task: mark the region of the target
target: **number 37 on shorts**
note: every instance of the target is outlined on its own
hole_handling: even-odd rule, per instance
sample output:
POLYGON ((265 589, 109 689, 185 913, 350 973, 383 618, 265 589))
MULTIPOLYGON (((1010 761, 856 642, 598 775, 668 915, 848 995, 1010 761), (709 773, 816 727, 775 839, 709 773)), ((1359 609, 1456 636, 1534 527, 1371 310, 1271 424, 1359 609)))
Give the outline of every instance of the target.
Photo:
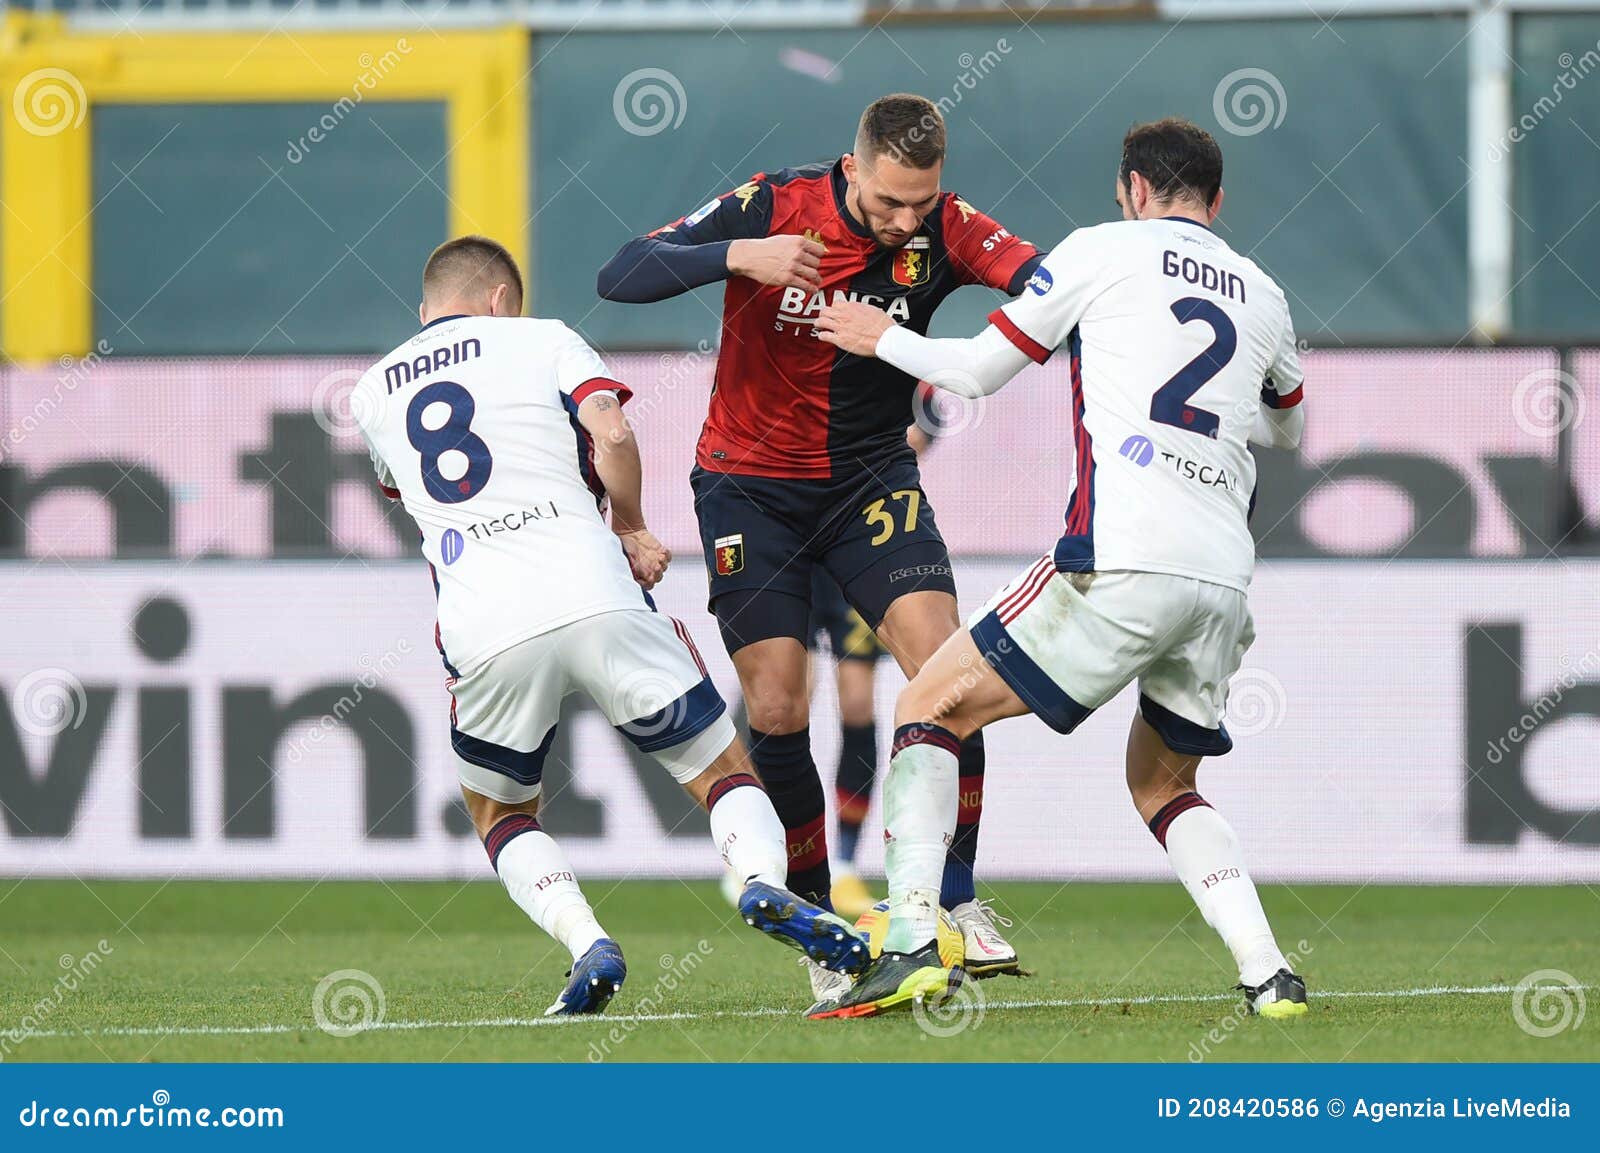
POLYGON ((921 506, 921 492, 916 489, 903 489, 892 492, 889 496, 874 500, 861 511, 867 526, 875 530, 868 543, 874 547, 888 544, 900 531, 907 535, 915 533, 921 506), (891 501, 899 502, 904 512, 888 507, 891 501))

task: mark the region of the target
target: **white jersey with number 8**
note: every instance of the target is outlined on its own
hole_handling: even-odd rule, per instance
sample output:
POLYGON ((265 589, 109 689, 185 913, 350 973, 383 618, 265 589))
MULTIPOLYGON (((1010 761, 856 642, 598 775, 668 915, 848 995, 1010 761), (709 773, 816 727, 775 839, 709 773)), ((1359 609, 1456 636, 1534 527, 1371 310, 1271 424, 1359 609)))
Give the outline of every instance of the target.
POLYGON ((559 321, 508 317, 447 317, 432 323, 365 372, 350 399, 386 494, 402 501, 422 532, 421 550, 434 572, 438 596, 438 641, 452 675, 533 636, 605 611, 648 608, 621 547, 599 511, 603 493, 592 467, 592 443, 577 421, 577 405, 597 391, 614 391, 623 402, 630 392, 611 378, 596 352, 559 321))
POLYGON ((1255 562, 1248 521, 1255 485, 1255 463, 1246 444, 1261 404, 1284 409, 1300 403, 1302 379, 1293 329, 1283 292, 1273 280, 1204 225, 1182 218, 1114 222, 1076 230, 1047 256, 1024 292, 989 318, 1019 348, 1040 363, 1062 345, 1070 351, 1076 470, 1063 536, 1055 549, 1056 567, 1065 572, 1128 570, 1178 574, 1246 591, 1255 562))

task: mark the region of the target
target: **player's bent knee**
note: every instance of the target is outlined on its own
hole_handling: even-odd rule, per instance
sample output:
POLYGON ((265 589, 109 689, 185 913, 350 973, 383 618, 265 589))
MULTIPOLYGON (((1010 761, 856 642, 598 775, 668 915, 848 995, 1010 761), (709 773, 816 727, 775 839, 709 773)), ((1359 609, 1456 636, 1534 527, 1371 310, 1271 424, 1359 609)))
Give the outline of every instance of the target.
POLYGON ((737 736, 731 720, 724 711, 708 726, 691 738, 679 744, 653 750, 653 755, 677 783, 695 792, 696 784, 708 786, 716 779, 728 775, 728 771, 715 771, 724 767, 721 762, 736 766, 740 762, 724 756, 737 746, 737 736))
POLYGON ((929 679, 919 676, 903 689, 897 699, 895 713, 895 727, 917 723, 938 725, 963 740, 981 727, 978 720, 961 707, 961 701, 954 695, 933 684, 929 679))
POLYGON ((530 799, 519 801, 505 801, 481 794, 463 785, 462 791, 467 811, 480 838, 487 836, 490 830, 505 817, 517 814, 537 816, 539 805, 539 798, 537 794, 530 799))
POLYGON ((755 732, 777 735, 797 732, 809 725, 809 703, 803 690, 798 691, 773 682, 766 682, 746 688, 745 703, 749 726, 755 732))

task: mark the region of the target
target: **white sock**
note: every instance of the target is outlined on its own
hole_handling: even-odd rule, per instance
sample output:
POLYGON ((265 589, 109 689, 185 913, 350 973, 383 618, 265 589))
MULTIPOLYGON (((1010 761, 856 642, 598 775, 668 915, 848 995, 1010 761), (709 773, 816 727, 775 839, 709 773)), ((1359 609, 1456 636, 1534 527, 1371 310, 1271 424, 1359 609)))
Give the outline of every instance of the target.
POLYGON ((1183 808, 1163 822, 1164 809, 1152 823, 1152 830, 1163 842, 1174 870, 1191 895, 1207 923, 1220 935, 1234 956, 1242 984, 1257 987, 1288 964, 1277 945, 1252 880, 1246 868, 1239 840, 1225 819, 1195 794, 1187 794, 1193 807, 1183 808))
MULTIPOLYGON (((596 919, 557 843, 547 834, 535 826, 513 836, 501 846, 493 860, 500 879, 513 901, 541 928, 568 949, 574 959, 581 957, 594 943, 607 935, 596 919)), ((490 842, 495 840, 495 832, 491 829, 490 842)))
POLYGON ((890 923, 883 948, 888 951, 912 952, 933 941, 937 930, 940 890, 948 847, 953 839, 959 808, 959 743, 949 731, 929 725, 905 725, 896 730, 893 753, 883 789, 883 814, 886 842, 885 862, 890 902, 890 923))
POLYGON ((757 880, 782 888, 786 885, 787 862, 785 830, 766 792, 751 777, 717 795, 718 786, 713 786, 713 799, 709 814, 712 838, 722 858, 743 885, 757 880))

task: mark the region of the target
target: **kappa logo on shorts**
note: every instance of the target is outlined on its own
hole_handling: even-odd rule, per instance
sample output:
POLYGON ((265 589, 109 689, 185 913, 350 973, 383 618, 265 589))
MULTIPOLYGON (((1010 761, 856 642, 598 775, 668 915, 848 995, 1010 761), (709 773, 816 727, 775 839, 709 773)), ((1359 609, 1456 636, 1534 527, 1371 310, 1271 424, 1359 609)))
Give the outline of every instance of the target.
POLYGON ((742 533, 717 538, 714 543, 715 570, 718 575, 727 576, 740 572, 744 567, 744 546, 742 533))

